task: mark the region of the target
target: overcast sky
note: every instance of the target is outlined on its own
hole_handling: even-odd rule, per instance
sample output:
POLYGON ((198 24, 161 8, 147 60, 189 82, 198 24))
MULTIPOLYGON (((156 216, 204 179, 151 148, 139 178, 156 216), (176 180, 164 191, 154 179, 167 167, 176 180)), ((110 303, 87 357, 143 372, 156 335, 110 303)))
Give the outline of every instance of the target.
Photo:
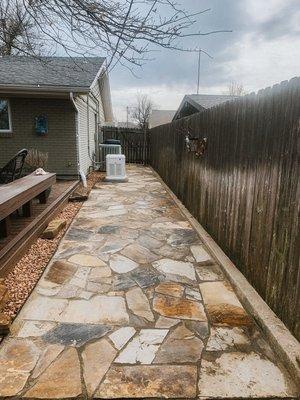
MULTIPOLYGON (((199 46, 215 57, 211 60, 203 54, 201 65, 200 93, 222 94, 226 92, 229 82, 235 81, 243 85, 247 92, 252 92, 298 75, 300 71, 300 0, 181 0, 185 8, 192 12, 210 8, 210 11, 198 17, 198 21, 195 30, 203 32, 218 29, 230 29, 233 33, 223 33, 186 40, 186 46, 199 46)), ((117 120, 122 121, 126 120, 126 106, 134 105, 137 93, 147 94, 159 109, 177 109, 184 95, 196 92, 197 76, 197 54, 191 53, 176 52, 163 49, 157 49, 151 56, 156 58, 139 69, 134 69, 139 78, 133 76, 128 70, 118 67, 110 73, 110 78, 114 111, 117 120)))

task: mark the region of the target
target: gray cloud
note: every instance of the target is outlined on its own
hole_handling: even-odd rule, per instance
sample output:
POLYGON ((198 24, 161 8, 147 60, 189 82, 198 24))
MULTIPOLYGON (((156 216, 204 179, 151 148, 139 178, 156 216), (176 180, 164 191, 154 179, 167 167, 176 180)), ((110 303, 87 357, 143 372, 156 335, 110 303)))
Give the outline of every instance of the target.
MULTIPOLYGON (((210 12, 201 15, 194 29, 203 32, 219 29, 231 29, 232 33, 223 33, 212 35, 189 38, 184 40, 183 44, 188 47, 200 47, 207 51, 213 56, 213 61, 203 54, 201 65, 201 77, 200 81, 202 90, 218 92, 225 90, 229 82, 233 79, 237 79, 252 91, 264 86, 255 87, 256 81, 265 86, 269 85, 270 67, 267 57, 273 57, 276 61, 282 50, 274 45, 274 41, 285 39, 289 46, 299 33, 295 18, 296 14, 299 10, 299 0, 283 0, 279 8, 278 1, 269 0, 263 18, 259 14, 260 10, 255 8, 261 5, 258 0, 218 0, 185 0, 183 3, 186 8, 192 11, 196 11, 211 8, 210 12), (255 79, 255 74, 259 74, 259 79, 255 79), (276 4, 279 9, 276 13, 276 4), (261 51, 257 53, 260 45, 261 51), (247 57, 254 56, 248 60, 247 57)), ((123 107, 134 102, 132 90, 152 93, 164 87, 165 91, 175 94, 180 92, 173 104, 178 104, 183 90, 195 92, 196 88, 197 66, 197 54, 172 51, 156 48, 150 56, 155 59, 148 62, 140 69, 134 71, 140 78, 135 77, 127 70, 119 66, 111 74, 111 84, 115 98, 119 91, 123 93, 122 99, 112 98, 117 107, 123 107), (128 89, 128 98, 123 96, 128 89)), ((163 102, 165 95, 160 92, 159 96, 155 94, 153 99, 156 103, 163 102)), ((296 74, 292 71, 284 70, 285 75, 281 79, 287 79, 296 74)), ((299 52, 294 51, 291 57, 299 56, 299 52)), ((163 108, 166 104, 160 104, 163 108)))

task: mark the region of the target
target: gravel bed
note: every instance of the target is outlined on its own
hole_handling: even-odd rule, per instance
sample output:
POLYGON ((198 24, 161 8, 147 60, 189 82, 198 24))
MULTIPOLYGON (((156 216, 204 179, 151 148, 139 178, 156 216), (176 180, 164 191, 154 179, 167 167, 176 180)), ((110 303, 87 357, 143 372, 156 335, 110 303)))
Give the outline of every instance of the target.
MULTIPOLYGON (((81 207, 82 202, 77 202, 73 203, 68 203, 60 213, 54 218, 65 219, 67 223, 66 227, 59 233, 57 237, 51 240, 47 239, 38 238, 31 246, 20 260, 6 277, 4 283, 8 289, 9 295, 9 299, 3 311, 5 315, 14 318, 25 302, 41 276, 49 261, 55 252, 60 241, 68 227, 81 207)), ((88 178, 88 189, 91 190, 95 183, 101 179, 102 174, 97 172, 92 172, 88 178)))

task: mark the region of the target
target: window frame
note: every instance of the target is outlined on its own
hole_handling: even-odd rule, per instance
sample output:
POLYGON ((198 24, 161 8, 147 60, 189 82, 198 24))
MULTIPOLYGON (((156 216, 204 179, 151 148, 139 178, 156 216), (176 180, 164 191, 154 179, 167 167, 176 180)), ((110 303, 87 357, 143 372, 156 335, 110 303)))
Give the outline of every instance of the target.
POLYGON ((0 127, 0 134, 3 133, 12 133, 12 117, 11 113, 10 100, 8 98, 2 97, 0 95, 0 101, 6 101, 8 106, 8 114, 9 128, 7 129, 1 129, 0 127))

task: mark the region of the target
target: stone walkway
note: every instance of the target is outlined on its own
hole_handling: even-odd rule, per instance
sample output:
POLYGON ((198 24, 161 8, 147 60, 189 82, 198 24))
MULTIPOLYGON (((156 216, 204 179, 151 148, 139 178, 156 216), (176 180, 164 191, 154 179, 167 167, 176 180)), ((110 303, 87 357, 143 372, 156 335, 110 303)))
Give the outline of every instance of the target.
POLYGON ((208 253, 193 230, 150 169, 136 166, 128 168, 130 183, 98 184, 76 218, 43 276, 13 325, 11 335, 0 345, 0 396, 13 396, 17 398, 138 398, 277 398, 296 397, 295 388, 291 380, 237 298, 221 269, 208 253))

